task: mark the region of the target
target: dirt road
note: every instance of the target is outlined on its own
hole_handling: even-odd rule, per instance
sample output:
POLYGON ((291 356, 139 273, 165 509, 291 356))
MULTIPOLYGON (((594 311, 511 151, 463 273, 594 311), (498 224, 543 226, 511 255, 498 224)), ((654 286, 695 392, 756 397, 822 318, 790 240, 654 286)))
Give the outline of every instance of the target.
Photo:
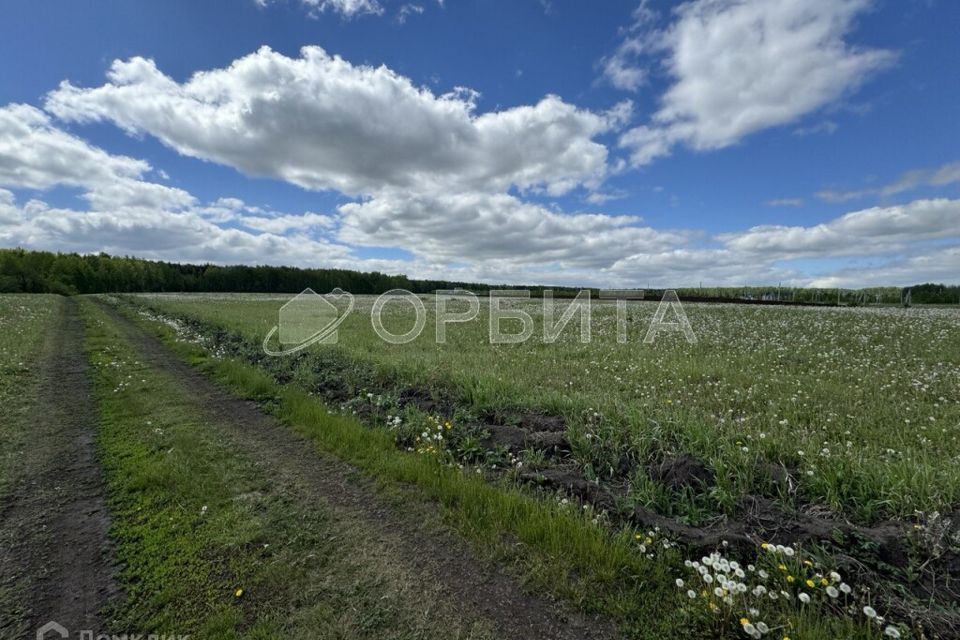
POLYGON ((423 504, 405 505, 402 512, 378 494, 372 482, 346 463, 317 451, 315 446, 259 410, 254 403, 237 398, 180 360, 170 350, 113 309, 105 306, 136 350, 144 364, 173 373, 213 421, 230 425, 232 440, 253 454, 277 481, 288 487, 294 487, 300 500, 322 501, 348 518, 359 518, 376 534, 384 552, 403 559, 424 586, 429 585, 433 591, 438 584, 458 617, 487 620, 499 638, 594 639, 614 637, 613 625, 581 615, 559 602, 524 591, 513 577, 491 564, 479 561, 464 542, 448 531, 424 523, 437 522, 436 514, 426 513, 433 507, 423 504))
POLYGON ((99 612, 109 599, 117 595, 109 536, 110 518, 104 499, 102 476, 96 459, 95 440, 98 423, 83 345, 83 326, 75 300, 65 297, 52 332, 46 338, 41 360, 41 388, 33 412, 34 419, 25 449, 19 455, 17 477, 0 506, 0 585, 5 586, 0 638, 34 637, 36 629, 53 620, 73 632, 102 629, 99 612))

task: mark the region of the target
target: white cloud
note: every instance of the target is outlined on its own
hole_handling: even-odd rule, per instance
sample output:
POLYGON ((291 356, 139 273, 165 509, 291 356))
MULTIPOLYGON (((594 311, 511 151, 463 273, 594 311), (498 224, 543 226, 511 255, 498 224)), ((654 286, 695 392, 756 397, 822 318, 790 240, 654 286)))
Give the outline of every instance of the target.
POLYGON ((659 13, 651 8, 649 0, 642 0, 632 13, 632 23, 620 31, 625 35, 623 40, 612 54, 603 58, 600 62, 604 78, 614 87, 628 91, 636 91, 648 81, 649 72, 642 64, 642 56, 650 52, 644 38, 635 34, 640 30, 645 28, 659 17, 659 13))
POLYGON ((313 213, 294 215, 265 211, 234 198, 224 198, 202 207, 190 193, 144 180, 142 176, 151 170, 149 163, 124 156, 114 156, 54 126, 44 113, 26 105, 10 105, 0 108, 0 188, 0 210, 0 239, 4 244, 55 250, 98 251, 165 259, 234 262, 323 264, 359 267, 364 263, 351 255, 351 249, 325 238, 335 225, 334 217, 313 213), (14 193, 7 188, 43 190, 63 185, 80 188, 89 210, 51 206, 38 198, 19 205, 14 193))
POLYGON ((872 286, 906 286, 928 282, 960 284, 957 274, 960 274, 960 245, 929 250, 914 255, 884 261, 880 264, 847 268, 830 274, 817 277, 809 281, 809 286, 828 288, 840 287, 857 288, 872 286))
POLYGON ((661 105, 649 124, 633 129, 622 136, 620 144, 631 149, 633 162, 640 166, 668 153, 679 143, 696 150, 712 150, 729 146, 757 131, 793 122, 849 94, 895 58, 890 51, 854 47, 845 41, 856 17, 871 6, 871 0, 694 0, 674 9, 672 24, 661 30, 629 38, 638 42, 630 47, 639 52, 663 53, 663 62, 673 82, 661 99, 661 105))
POLYGON ((352 257, 349 248, 302 234, 252 233, 240 229, 223 227, 206 220, 195 210, 175 211, 147 208, 130 208, 106 211, 52 207, 36 199, 18 207, 15 202, 4 203, 0 197, 0 236, 5 244, 38 249, 86 252, 98 251, 156 259, 225 263, 232 262, 315 265, 321 262, 326 265, 361 266, 361 261, 352 257))
POLYGON ((766 204, 770 206, 783 207, 801 207, 804 203, 803 199, 799 198, 779 198, 766 201, 766 204))
POLYGON ((686 235, 678 232, 660 231, 641 226, 638 218, 631 216, 612 216, 600 214, 565 214, 553 212, 540 205, 524 202, 510 195, 475 192, 440 195, 414 195, 406 192, 388 191, 361 203, 341 205, 342 223, 339 239, 347 243, 402 247, 425 259, 446 262, 485 262, 496 261, 505 267, 509 264, 553 264, 565 269, 580 267, 606 268, 620 258, 647 251, 661 250, 685 240, 686 235))
MULTIPOLYGON (((202 204, 190 193, 146 180, 155 173, 146 161, 110 154, 56 127, 41 110, 15 105, 0 109, 0 188, 0 216, 2 243, 49 249, 127 253, 170 260, 264 263, 370 269, 427 277, 517 283, 589 284, 600 286, 720 285, 763 281, 809 283, 811 267, 795 268, 794 261, 849 256, 874 259, 888 265, 891 275, 919 272, 932 245, 946 256, 960 236, 960 200, 919 200, 901 205, 857 211, 814 226, 762 226, 712 237, 697 230, 652 229, 636 216, 560 212, 546 199, 585 186, 584 200, 596 205, 623 194, 602 184, 620 169, 596 137, 624 126, 632 118, 633 104, 627 100, 604 112, 588 112, 551 95, 534 104, 478 114, 476 93, 463 87, 439 96, 384 67, 357 66, 312 47, 295 60, 265 49, 180 83, 160 72, 153 62, 139 58, 113 64, 106 85, 88 90, 65 84, 50 94, 46 105, 59 117, 74 121, 112 121, 131 133, 152 135, 184 154, 229 165, 249 174, 276 177, 309 189, 333 189, 356 199, 331 212, 294 214, 273 211, 228 197, 202 204), (18 189, 46 189, 59 185, 78 187, 89 209, 50 206, 40 199, 17 203, 18 189), (413 254, 413 260, 360 260, 354 247, 397 247, 413 254)), ((664 144, 664 153, 680 140, 672 123, 656 124, 626 135, 664 144)), ((953 182, 955 166, 949 165, 920 175, 908 174, 896 184, 953 182)), ((797 204, 789 198, 774 202, 783 206, 797 204)))
POLYGON ((625 190, 617 189, 611 189, 613 190, 591 192, 585 199, 589 204, 597 205, 601 205, 609 201, 626 198, 629 194, 625 190))
POLYGON ((603 272, 612 280, 635 286, 696 286, 699 282, 711 286, 730 286, 781 282, 798 286, 835 287, 859 287, 879 285, 905 285, 928 281, 958 283, 960 276, 960 200, 919 200, 895 206, 851 212, 822 224, 809 226, 760 226, 743 231, 717 235, 711 239, 710 246, 694 247, 689 244, 641 253, 620 259, 603 272), (836 267, 838 258, 854 266, 836 267))
POLYGON ((953 184, 960 183, 960 161, 955 161, 934 169, 919 169, 907 171, 892 183, 876 188, 863 189, 850 191, 822 190, 815 195, 826 202, 836 203, 859 199, 871 196, 879 196, 886 197, 910 191, 924 187, 943 187, 953 184))
POLYGON ((811 125, 794 129, 793 134, 799 136, 807 136, 820 134, 831 135, 836 132, 839 126, 835 121, 826 120, 821 122, 811 125))
POLYGON ((333 189, 351 195, 369 194, 385 187, 425 190, 470 190, 543 189, 557 195, 580 185, 597 186, 607 174, 607 148, 593 138, 611 128, 624 113, 598 114, 580 109, 550 95, 536 104, 480 114, 475 113, 475 92, 459 88, 440 97, 386 68, 354 65, 317 47, 305 47, 296 60, 264 48, 221 69, 198 73, 181 85, 158 70, 153 61, 140 58, 113 62, 106 85, 86 90, 64 83, 47 97, 46 108, 62 119, 79 122, 110 120, 132 133, 149 133, 183 154, 230 165, 250 175, 277 177, 308 189, 333 189))
POLYGON ((636 91, 648 81, 648 71, 638 65, 638 59, 644 51, 643 41, 636 37, 628 37, 620 44, 612 55, 604 58, 601 62, 604 76, 611 85, 619 89, 630 91, 636 91))
POLYGON ((410 3, 404 3, 397 12, 397 23, 404 24, 410 15, 418 15, 423 14, 424 10, 425 10, 423 6, 410 3))
MULTIPOLYGON (((133 134, 148 133, 184 154, 233 166, 248 174, 277 177, 309 189, 333 189, 361 200, 340 207, 339 239, 355 245, 401 247, 425 260, 480 261, 493 257, 519 263, 609 266, 617 259, 664 242, 677 242, 681 235, 640 227, 637 219, 596 214, 567 215, 522 200, 511 192, 558 196, 580 186, 596 192, 606 176, 620 170, 620 164, 608 165, 607 148, 593 138, 622 125, 632 116, 633 105, 628 99, 599 114, 578 108, 555 96, 500 111, 476 113, 477 93, 460 87, 438 96, 384 67, 357 66, 310 46, 295 60, 264 48, 224 68, 196 74, 182 85, 161 73, 151 61, 138 58, 113 64, 107 85, 86 90, 65 84, 48 96, 47 108, 61 118, 77 121, 110 120, 133 134)), ((242 225, 266 231, 294 228, 292 218, 268 219, 247 210, 242 225)), ((223 222, 234 219, 237 206, 222 202, 204 209, 203 216, 223 222)), ((614 197, 612 193, 594 195, 593 203, 614 197)))
MULTIPOLYGON (((309 10, 313 16, 330 11, 336 13, 347 19, 363 15, 381 15, 385 12, 383 6, 376 0, 300 0, 301 4, 309 10)), ((267 8, 275 0, 253 0, 259 7, 267 8)))
POLYGON ((171 208, 179 208, 192 205, 195 199, 183 190, 141 181, 142 175, 151 170, 149 163, 124 156, 111 155, 55 127, 46 114, 31 106, 16 103, 0 108, 0 184, 15 188, 45 189, 58 185, 66 185, 86 189, 85 198, 95 207, 151 206, 171 208))
POLYGON ((382 5, 376 0, 301 0, 303 4, 316 10, 321 12, 332 11, 338 13, 347 18, 366 14, 381 15, 384 11, 382 5))
POLYGON ((694 287, 701 283, 707 286, 733 286, 738 285, 789 282, 801 276, 796 272, 778 265, 774 259, 760 260, 733 250, 721 248, 698 249, 694 248, 678 248, 657 252, 639 254, 617 261, 608 271, 609 276, 625 286, 654 287, 694 287))
POLYGON ((838 204, 865 197, 877 192, 869 189, 854 191, 841 191, 826 189, 816 192, 816 197, 826 202, 838 204))
POLYGON ((123 156, 114 156, 54 127, 45 113, 34 107, 23 104, 11 104, 0 109, 0 181, 17 187, 44 189, 57 184, 79 186, 126 178, 136 179, 151 168, 147 162, 123 156))
POLYGON ((849 213, 826 223, 810 226, 758 226, 743 232, 726 234, 719 236, 728 248, 743 252, 776 255, 781 259, 803 256, 877 255, 924 241, 941 239, 954 240, 960 239, 960 200, 937 199, 913 201, 907 204, 884 207, 877 207, 849 213))
POLYGON ((246 215, 241 218, 240 223, 246 228, 277 234, 284 234, 290 231, 299 231, 304 232, 314 230, 329 230, 336 226, 337 222, 332 216, 309 212, 299 214, 285 214, 270 216, 260 216, 246 215))

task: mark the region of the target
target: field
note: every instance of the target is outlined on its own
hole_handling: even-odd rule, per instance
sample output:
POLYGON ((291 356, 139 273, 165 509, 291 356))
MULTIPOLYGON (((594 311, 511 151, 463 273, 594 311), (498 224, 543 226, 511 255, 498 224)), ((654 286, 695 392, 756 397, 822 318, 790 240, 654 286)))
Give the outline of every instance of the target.
MULTIPOLYGON (((945 624, 940 606, 957 598, 957 538, 951 523, 960 495, 960 314, 950 309, 758 307, 706 304, 684 306, 699 341, 689 345, 679 333, 662 333, 652 345, 642 341, 657 304, 631 302, 627 314, 627 343, 618 343, 615 305, 594 303, 591 342, 582 344, 575 318, 553 345, 544 343, 540 302, 513 302, 534 318, 533 338, 521 344, 488 344, 488 306, 472 322, 447 325, 445 344, 436 344, 433 300, 424 296, 428 317, 421 337, 402 345, 385 344, 370 327, 374 297, 363 297, 339 328, 337 345, 316 345, 298 356, 266 358, 260 343, 275 324, 285 296, 157 295, 135 297, 153 315, 173 324, 182 338, 200 343, 221 356, 240 359, 286 383, 301 387, 367 424, 391 432, 400 450, 437 458, 444 464, 480 474, 499 486, 516 486, 571 509, 581 507, 590 519, 614 531, 637 530, 643 548, 648 529, 678 543, 694 559, 726 544, 742 558, 751 556, 761 543, 797 544, 830 565, 855 575, 866 585, 868 597, 921 625, 945 624)), ((415 322, 411 305, 400 303, 386 306, 383 324, 395 334, 405 333, 415 322)))
MULTIPOLYGON (((486 307, 475 322, 448 325, 446 345, 435 344, 432 307, 423 334, 408 345, 385 345, 370 326, 371 297, 363 299, 341 327, 338 345, 314 348, 349 364, 358 399, 365 386, 378 393, 378 404, 386 411, 398 399, 382 395, 389 387, 427 389, 478 417, 504 410, 533 411, 563 417, 574 461, 592 479, 631 479, 630 498, 642 504, 655 504, 695 523, 717 512, 730 513, 744 495, 768 494, 791 505, 813 503, 862 524, 946 510, 960 501, 960 314, 952 310, 761 308, 730 305, 687 305, 685 309, 699 339, 696 345, 666 333, 652 346, 641 341, 657 305, 638 303, 628 310, 629 342, 617 343, 614 305, 594 305, 592 342, 581 345, 576 324, 570 325, 555 344, 543 344, 539 302, 521 305, 537 322, 532 339, 519 345, 488 345, 486 307), (711 470, 716 481, 708 495, 674 496, 642 477, 623 470, 653 460, 688 453, 711 470), (772 465, 783 466, 794 484, 785 492, 776 490, 782 476, 772 465)), ((146 299, 162 310, 230 329, 257 343, 276 322, 281 300, 252 297, 154 296, 146 299)), ((389 306, 384 325, 400 334, 413 325, 412 307, 400 304, 389 306)))
MULTIPOLYGON (((239 294, 140 294, 117 296, 0 296, 4 455, 0 461, 4 547, 0 568, 0 637, 22 637, 47 620, 71 620, 70 627, 133 634, 189 634, 195 638, 665 638, 953 638, 960 629, 960 311, 946 308, 855 307, 825 308, 684 304, 696 342, 669 330, 644 343, 657 302, 631 302, 625 307, 625 341, 619 341, 616 304, 593 301, 589 342, 583 342, 576 314, 554 342, 546 342, 542 303, 512 299, 508 306, 532 317, 531 338, 515 345, 489 343, 490 305, 482 301, 476 320, 446 324, 444 344, 437 341, 434 299, 422 296, 427 315, 421 335, 406 344, 386 344, 370 324, 376 297, 360 296, 331 341, 281 356, 267 356, 263 345, 289 296, 239 294), (78 604, 63 591, 83 592, 92 576, 95 600, 78 604)), ((391 302, 383 309, 383 325, 394 334, 404 334, 416 321, 410 303, 391 302)), ((502 330, 516 333, 522 322, 506 319, 502 330)), ((571 301, 557 300, 556 318, 571 301)))

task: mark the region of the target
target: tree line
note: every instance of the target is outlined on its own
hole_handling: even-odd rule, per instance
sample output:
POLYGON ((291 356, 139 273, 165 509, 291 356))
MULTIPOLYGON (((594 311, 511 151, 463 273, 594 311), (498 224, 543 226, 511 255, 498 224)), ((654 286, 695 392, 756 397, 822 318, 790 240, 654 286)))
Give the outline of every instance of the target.
POLYGON ((355 294, 375 294, 397 288, 423 293, 446 288, 488 289, 489 285, 433 280, 415 280, 402 275, 391 275, 378 272, 364 272, 342 269, 322 269, 268 266, 185 264, 97 254, 57 253, 19 249, 0 249, 0 292, 76 294, 115 292, 226 292, 295 293, 310 287, 319 292, 329 291, 337 287, 355 294))
MULTIPOLYGON (((429 293, 439 289, 459 288, 481 293, 500 287, 495 285, 439 280, 410 279, 406 276, 338 269, 235 265, 230 266, 185 264, 97 254, 58 253, 18 249, 0 249, 0 293, 53 293, 65 295, 116 292, 208 292, 297 293, 309 287, 323 294, 337 287, 354 294, 377 294, 397 288, 419 293, 429 293)), ((677 289, 681 299, 770 300, 826 304, 837 302, 845 304, 895 303, 904 291, 894 287, 843 291, 770 287, 711 288, 677 289)), ((960 304, 960 285, 923 284, 908 288, 912 304, 960 304)), ((555 297, 573 297, 579 289, 568 287, 552 287, 555 297)), ((645 299, 659 299, 663 290, 646 291, 645 299)), ((539 296, 545 287, 537 286, 528 288, 534 298, 539 296)))

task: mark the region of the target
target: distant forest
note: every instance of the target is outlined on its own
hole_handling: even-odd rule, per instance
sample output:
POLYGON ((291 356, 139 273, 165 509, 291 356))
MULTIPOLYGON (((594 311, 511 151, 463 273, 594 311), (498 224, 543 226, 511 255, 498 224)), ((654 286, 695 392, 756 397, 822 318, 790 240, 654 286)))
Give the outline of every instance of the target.
POLYGON ((88 255, 7 249, 0 249, 0 292, 77 294, 115 292, 236 292, 297 293, 308 287, 322 293, 337 287, 355 294, 377 294, 397 287, 419 293, 459 287, 473 290, 488 289, 490 285, 410 279, 405 276, 337 269, 307 269, 290 267, 234 265, 230 266, 180 264, 126 257, 116 257, 105 254, 88 255))
MULTIPOLYGON (((289 267, 236 265, 230 266, 182 264, 97 254, 56 253, 18 249, 0 249, 0 293, 55 293, 64 295, 115 292, 222 292, 297 293, 308 287, 322 293, 338 287, 354 294, 377 294, 396 288, 424 294, 441 289, 460 288, 483 293, 497 285, 437 280, 420 280, 398 275, 337 269, 310 269, 289 267)), ((812 304, 868 304, 874 302, 892 303, 908 300, 913 304, 960 304, 960 285, 922 284, 901 290, 893 287, 856 290, 801 289, 773 287, 678 288, 681 299, 720 299, 774 302, 804 302, 812 304)), ((559 297, 576 295, 577 288, 551 287, 559 297)), ((662 295, 662 290, 648 290, 645 297, 655 300, 662 295)), ((527 287, 537 296, 545 287, 527 287)))

